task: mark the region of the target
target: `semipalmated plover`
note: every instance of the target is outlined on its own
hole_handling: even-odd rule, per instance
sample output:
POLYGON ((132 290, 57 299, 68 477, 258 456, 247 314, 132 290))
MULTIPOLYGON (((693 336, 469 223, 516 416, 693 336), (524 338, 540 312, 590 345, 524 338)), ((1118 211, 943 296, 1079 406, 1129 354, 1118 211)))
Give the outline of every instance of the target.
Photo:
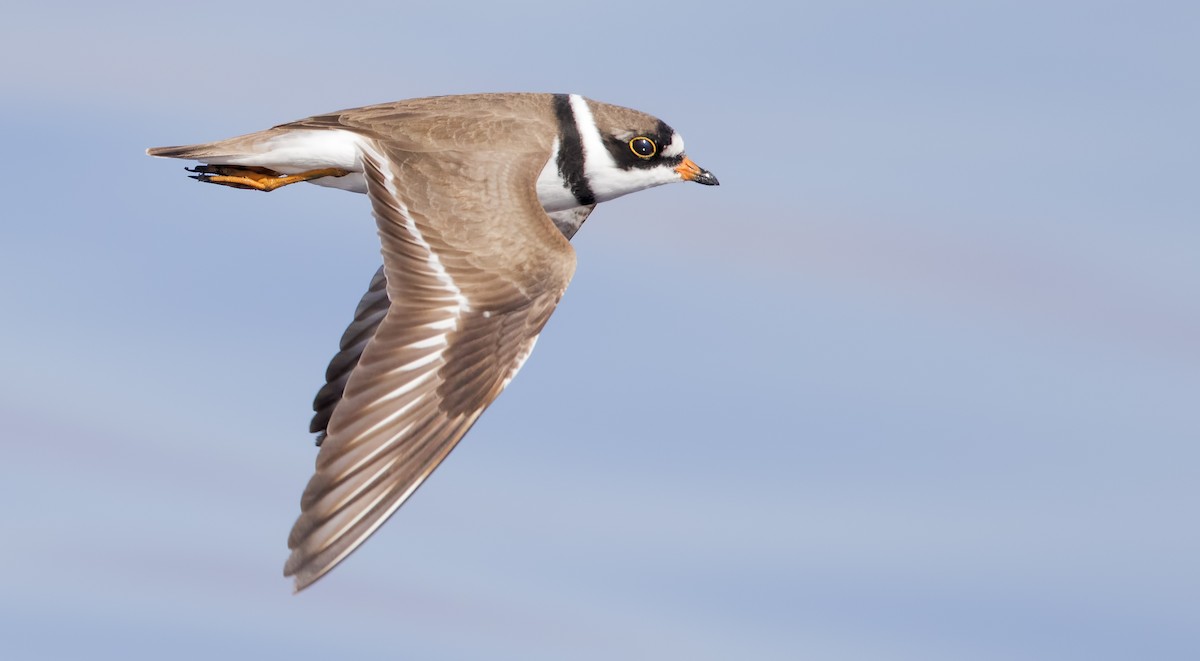
POLYGON ((327 382, 316 397, 311 431, 318 433, 316 469, 301 498, 301 513, 289 536, 290 555, 284 570, 299 591, 317 580, 359 546, 419 487, 518 372, 572 277, 576 259, 569 241, 597 203, 661 184, 687 181, 716 186, 718 179, 685 156, 683 139, 662 121, 640 112, 571 95, 514 93, 437 97, 402 101, 319 115, 252 134, 204 144, 148 149, 150 155, 200 161, 192 176, 202 182, 266 191, 303 181, 368 194, 382 244, 383 265, 370 283, 327 371, 327 382))

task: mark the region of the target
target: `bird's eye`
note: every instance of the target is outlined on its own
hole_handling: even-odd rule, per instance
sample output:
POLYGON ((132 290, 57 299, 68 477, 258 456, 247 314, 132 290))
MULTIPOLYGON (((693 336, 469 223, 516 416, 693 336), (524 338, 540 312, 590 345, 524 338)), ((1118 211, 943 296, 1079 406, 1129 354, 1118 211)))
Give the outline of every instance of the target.
POLYGON ((632 139, 629 143, 630 148, 639 158, 648 159, 654 156, 657 152, 657 148, 654 142, 648 138, 640 136, 632 139))

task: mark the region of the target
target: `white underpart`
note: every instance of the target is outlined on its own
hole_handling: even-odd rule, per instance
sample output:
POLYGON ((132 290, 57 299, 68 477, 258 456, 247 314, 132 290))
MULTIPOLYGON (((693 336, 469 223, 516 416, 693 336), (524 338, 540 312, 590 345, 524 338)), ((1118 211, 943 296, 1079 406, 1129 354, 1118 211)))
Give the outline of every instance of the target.
POLYGON ((326 177, 309 182, 318 185, 342 189, 366 194, 366 183, 360 158, 361 140, 357 134, 343 130, 322 130, 294 129, 285 131, 256 145, 256 153, 209 159, 209 163, 265 167, 286 174, 294 174, 320 168, 337 168, 350 171, 349 175, 342 177, 326 177))
POLYGON ((558 157, 561 144, 557 136, 553 143, 550 157, 540 174, 536 183, 536 190, 539 201, 547 212, 561 211, 580 205, 558 170, 558 157))
POLYGON ((647 168, 636 167, 627 170, 618 166, 607 148, 586 100, 582 96, 571 94, 569 99, 578 130, 581 136, 585 159, 585 175, 597 202, 607 201, 623 195, 659 185, 682 181, 681 176, 669 165, 647 168))

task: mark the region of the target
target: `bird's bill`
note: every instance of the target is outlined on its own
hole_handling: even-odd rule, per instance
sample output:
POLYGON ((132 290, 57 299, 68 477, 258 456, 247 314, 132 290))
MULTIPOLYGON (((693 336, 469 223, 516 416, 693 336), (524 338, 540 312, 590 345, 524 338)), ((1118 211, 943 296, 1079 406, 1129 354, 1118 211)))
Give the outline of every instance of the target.
POLYGON ((688 157, 685 156, 680 165, 675 168, 675 172, 679 174, 684 181, 691 181, 705 185, 718 185, 719 183, 716 177, 710 172, 701 168, 688 157))

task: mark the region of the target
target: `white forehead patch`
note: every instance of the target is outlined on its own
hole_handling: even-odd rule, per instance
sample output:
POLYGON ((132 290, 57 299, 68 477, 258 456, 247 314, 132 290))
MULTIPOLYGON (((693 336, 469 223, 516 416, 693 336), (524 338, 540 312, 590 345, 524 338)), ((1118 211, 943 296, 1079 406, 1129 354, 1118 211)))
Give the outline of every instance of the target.
POLYGON ((663 148, 661 153, 664 158, 671 158, 679 155, 684 152, 684 139, 677 133, 672 134, 671 142, 663 148))

